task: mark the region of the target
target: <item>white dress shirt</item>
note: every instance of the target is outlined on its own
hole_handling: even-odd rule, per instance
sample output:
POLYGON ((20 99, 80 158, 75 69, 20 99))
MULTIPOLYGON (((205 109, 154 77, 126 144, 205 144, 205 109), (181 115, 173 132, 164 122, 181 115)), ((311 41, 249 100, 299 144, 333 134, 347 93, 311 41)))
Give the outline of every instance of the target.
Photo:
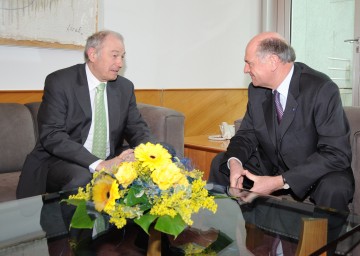
MULTIPOLYGON (((276 90, 279 92, 280 96, 280 102, 284 112, 285 112, 285 110, 288 94, 290 84, 291 80, 294 71, 294 67, 293 65, 290 71, 283 81, 281 83, 276 90)), ((227 164, 227 166, 230 170, 230 164, 229 166, 230 160, 232 160, 233 159, 237 161, 242 165, 242 163, 238 158, 232 157, 228 159, 227 164)), ((274 93, 274 90, 271 92, 274 93)))
MULTIPOLYGON (((279 92, 280 96, 280 102, 284 112, 285 112, 286 105, 288 94, 290 83, 293 73, 294 69, 294 65, 286 77, 278 87, 276 90, 279 92)), ((273 91, 274 93, 274 90, 273 91)))
MULTIPOLYGON (((94 116, 94 102, 96 91, 96 87, 101 83, 92 73, 89 68, 87 64, 85 66, 87 79, 88 83, 90 98, 92 112, 92 116, 94 116)), ((106 157, 108 157, 110 153, 109 131, 108 109, 107 92, 106 88, 105 90, 104 97, 105 108, 107 119, 106 117, 107 123, 107 130, 108 128, 107 134, 106 153, 106 157)), ((94 131, 94 124, 92 121, 90 128, 88 136, 84 144, 84 147, 90 152, 92 152, 93 139, 94 131)), ((96 167, 102 160, 101 159, 91 164, 89 167, 90 172, 94 172, 96 167)))

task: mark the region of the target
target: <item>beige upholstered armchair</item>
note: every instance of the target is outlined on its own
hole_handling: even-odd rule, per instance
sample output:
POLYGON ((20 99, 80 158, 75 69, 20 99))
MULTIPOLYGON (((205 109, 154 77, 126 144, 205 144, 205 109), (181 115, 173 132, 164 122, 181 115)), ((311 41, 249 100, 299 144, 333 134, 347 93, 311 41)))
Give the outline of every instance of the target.
MULTIPOLYGON (((36 102, 27 104, 9 103, 0 103, 0 197, 0 202, 16 199, 15 194, 22 166, 28 153, 33 149, 38 135, 37 124, 37 114, 40 103, 36 102)), ((158 140, 169 144, 173 146, 180 157, 184 154, 184 115, 172 109, 139 103, 138 106, 143 117, 148 124, 151 131, 158 140)))

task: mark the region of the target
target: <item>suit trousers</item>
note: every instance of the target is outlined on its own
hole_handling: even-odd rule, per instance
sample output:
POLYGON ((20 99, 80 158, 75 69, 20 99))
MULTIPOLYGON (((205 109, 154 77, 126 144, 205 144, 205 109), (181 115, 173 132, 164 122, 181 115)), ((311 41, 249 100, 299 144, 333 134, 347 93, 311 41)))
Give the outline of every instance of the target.
MULTIPOLYGON (((224 186, 229 186, 230 183, 229 170, 227 167, 227 163, 223 163, 225 152, 221 152, 215 156, 211 163, 209 176, 208 181, 209 183, 213 183, 218 184, 224 186)), ((258 155, 253 155, 246 165, 244 167, 256 175, 262 175, 261 166, 258 155)), ((253 182, 245 177, 244 180, 243 187, 247 189, 251 188, 253 184, 253 182)))
POLYGON ((48 166, 47 183, 46 188, 48 192, 67 191, 76 189, 79 187, 84 187, 90 182, 92 178, 92 174, 88 168, 53 157, 52 161, 48 166))
MULTIPOLYGON (((328 218, 328 242, 335 240, 340 233, 347 219, 348 205, 354 192, 354 180, 351 174, 351 169, 339 172, 331 172, 323 176, 309 191, 306 197, 302 200, 298 198, 292 193, 291 189, 287 190, 280 190, 275 192, 274 195, 289 195, 298 201, 303 201, 308 197, 315 205, 328 207, 340 210, 339 212, 334 212, 330 215, 326 208, 319 207, 314 209, 313 217, 322 218, 320 217, 328 218)), ((212 160, 208 182, 228 186, 230 182, 229 177, 229 171, 226 164, 223 163, 224 153, 220 153, 212 160)), ((244 218, 251 223, 254 216, 257 215, 258 222, 262 216, 267 223, 268 217, 265 213, 264 216, 256 210, 246 215, 244 212, 244 218)), ((253 167, 260 166, 260 165, 253 164, 250 166, 243 166, 256 175, 261 175, 261 170, 253 167)), ((251 181, 244 179, 244 188, 251 189, 251 181)), ((328 255, 333 255, 337 247, 329 248, 328 255)), ((288 221, 290 224, 293 223, 291 219, 287 221, 285 217, 284 222, 288 221)))
MULTIPOLYGON (((306 197, 310 197, 310 199, 315 205, 337 209, 343 211, 348 211, 348 205, 354 192, 354 187, 355 185, 351 169, 342 171, 330 172, 322 177, 321 179, 310 188, 308 193, 305 198, 299 199, 289 190, 285 190, 281 191, 281 194, 289 194, 294 197, 295 200, 299 201, 303 201, 306 197)), ((229 186, 230 182, 229 175, 229 171, 226 164, 222 163, 225 152, 220 153, 212 160, 208 182, 219 184, 225 186, 229 186)), ((243 167, 256 175, 263 175, 261 169, 255 166, 261 166, 260 162, 259 164, 253 164, 250 166, 245 166, 243 167)), ((244 179, 243 188, 250 189, 252 185, 251 181, 244 179)))

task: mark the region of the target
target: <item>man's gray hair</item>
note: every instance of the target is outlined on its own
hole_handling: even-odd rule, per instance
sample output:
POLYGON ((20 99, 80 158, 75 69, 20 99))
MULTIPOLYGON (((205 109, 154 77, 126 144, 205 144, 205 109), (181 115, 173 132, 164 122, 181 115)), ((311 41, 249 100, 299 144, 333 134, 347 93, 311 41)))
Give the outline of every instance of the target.
POLYGON ((270 54, 273 54, 279 57, 279 58, 283 63, 287 63, 294 62, 296 58, 296 55, 294 50, 292 46, 290 45, 285 41, 279 38, 267 38, 259 42, 257 49, 257 54, 260 58, 264 58, 266 56, 270 54))
POLYGON ((105 31, 100 31, 88 37, 86 43, 84 51, 84 56, 85 62, 88 62, 89 61, 89 57, 87 53, 88 49, 91 48, 95 48, 98 53, 100 54, 101 47, 104 40, 108 35, 112 35, 116 37, 122 41, 123 43, 123 36, 119 33, 113 31, 107 30, 103 30, 105 31))

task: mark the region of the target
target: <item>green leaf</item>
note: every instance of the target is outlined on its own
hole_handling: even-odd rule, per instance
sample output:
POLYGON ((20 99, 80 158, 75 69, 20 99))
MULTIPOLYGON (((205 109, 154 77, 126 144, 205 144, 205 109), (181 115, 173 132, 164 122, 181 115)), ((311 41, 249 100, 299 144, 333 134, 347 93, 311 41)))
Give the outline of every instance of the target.
POLYGON ((140 217, 141 218, 134 219, 134 222, 138 225, 148 234, 150 233, 148 231, 150 226, 158 216, 149 214, 146 214, 140 217))
POLYGON ((140 211, 144 212, 143 213, 150 209, 151 209, 151 205, 148 203, 146 204, 141 204, 140 207, 140 211))
POLYGON ((178 214, 173 218, 167 215, 159 217, 155 225, 155 229, 161 232, 169 234, 175 236, 175 239, 187 226, 187 225, 183 220, 179 214, 178 214))
POLYGON ((80 201, 79 203, 72 218, 70 226, 76 228, 92 228, 94 224, 94 220, 91 219, 87 212, 85 199, 84 201, 83 199, 81 203, 80 201))
POLYGON ((129 206, 133 206, 137 204, 148 204, 148 199, 145 193, 143 193, 141 197, 138 197, 138 195, 142 192, 140 191, 144 189, 142 187, 138 187, 134 186, 130 188, 128 194, 126 198, 126 205, 129 206))
POLYGON ((100 214, 96 217, 93 228, 94 229, 93 234, 93 239, 94 239, 108 230, 109 226, 108 227, 108 223, 102 214, 100 214))
POLYGON ((65 202, 72 205, 77 206, 81 203, 86 201, 83 199, 64 199, 60 201, 62 202, 60 203, 65 202))

